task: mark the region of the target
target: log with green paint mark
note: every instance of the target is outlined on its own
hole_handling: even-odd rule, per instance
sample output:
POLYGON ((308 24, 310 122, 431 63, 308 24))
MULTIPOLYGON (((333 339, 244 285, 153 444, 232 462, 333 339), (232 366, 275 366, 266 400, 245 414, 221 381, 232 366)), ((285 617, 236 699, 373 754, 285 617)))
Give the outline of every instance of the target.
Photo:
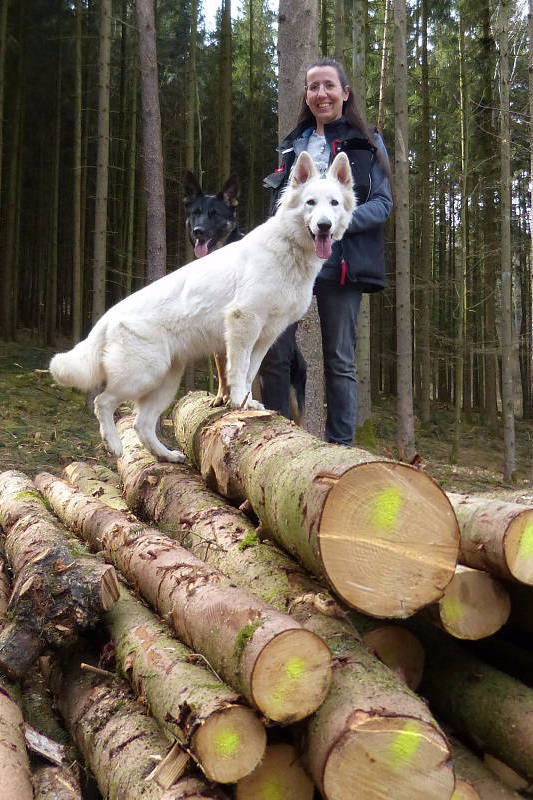
POLYGON ((210 397, 204 393, 190 393, 177 404, 174 413, 174 426, 177 439, 201 472, 209 487, 234 500, 248 500, 268 535, 316 575, 326 578, 335 593, 351 606, 377 617, 407 617, 424 606, 438 599, 453 576, 458 554, 459 533, 453 510, 445 495, 428 475, 406 464, 386 461, 360 449, 327 444, 271 412, 237 411, 223 413, 210 407, 210 397))
POLYGON ((533 507, 525 505, 480 497, 448 493, 459 523, 461 536, 460 561, 468 566, 486 571, 497 577, 518 581, 533 586, 533 507))
POLYGON ((507 622, 511 609, 511 601, 508 592, 503 583, 486 572, 458 564, 454 577, 446 589, 443 597, 426 611, 431 619, 455 638, 473 640, 481 639, 494 634, 507 622))

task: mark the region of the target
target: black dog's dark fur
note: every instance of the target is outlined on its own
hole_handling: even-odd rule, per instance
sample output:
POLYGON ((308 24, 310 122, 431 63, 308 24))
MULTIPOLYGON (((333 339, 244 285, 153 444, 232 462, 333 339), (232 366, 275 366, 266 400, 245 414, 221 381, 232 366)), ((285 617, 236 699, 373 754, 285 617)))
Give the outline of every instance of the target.
MULTIPOLYGON (((186 215, 186 229, 197 259, 225 245, 243 238, 244 234, 239 230, 236 212, 240 193, 240 185, 237 176, 232 176, 225 182, 221 191, 215 195, 205 194, 194 174, 187 172, 185 178, 184 200, 186 215)), ((306 363, 298 347, 296 346, 290 368, 291 396, 291 417, 301 424, 305 407, 306 363)))

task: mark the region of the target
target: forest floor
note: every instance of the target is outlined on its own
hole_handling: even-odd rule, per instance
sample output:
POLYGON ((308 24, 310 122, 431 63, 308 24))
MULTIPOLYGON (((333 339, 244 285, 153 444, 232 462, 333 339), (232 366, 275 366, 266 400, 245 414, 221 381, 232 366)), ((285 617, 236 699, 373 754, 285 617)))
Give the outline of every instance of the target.
MULTIPOLYGON (((26 342, 0 344, 0 470, 19 469, 32 476, 43 470, 59 474, 66 464, 76 460, 86 460, 114 466, 114 460, 108 456, 100 440, 96 419, 86 406, 84 394, 54 385, 46 371, 51 351, 26 342)), ((490 429, 480 423, 479 419, 463 423, 458 463, 452 464, 450 459, 453 409, 438 406, 433 409, 433 419, 429 425, 416 424, 416 441, 422 467, 445 489, 463 492, 488 493, 533 504, 533 422, 516 421, 517 467, 515 483, 505 485, 502 479, 503 457, 503 430, 490 429)), ((372 423, 361 432, 360 445, 378 454, 397 458, 395 403, 388 398, 375 405, 372 423)))

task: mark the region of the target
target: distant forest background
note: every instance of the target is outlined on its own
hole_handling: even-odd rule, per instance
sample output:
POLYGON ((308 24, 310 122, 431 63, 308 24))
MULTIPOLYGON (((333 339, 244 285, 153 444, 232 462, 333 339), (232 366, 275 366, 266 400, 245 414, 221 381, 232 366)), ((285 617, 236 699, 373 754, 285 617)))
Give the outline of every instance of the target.
MULTIPOLYGON (((507 477, 513 476, 513 417, 533 418, 531 197, 533 88, 531 10, 521 3, 497 0, 308 0, 318 54, 337 55, 345 65, 368 118, 381 129, 395 174, 396 212, 387 226, 388 289, 370 298, 370 313, 360 339, 370 344, 360 366, 363 402, 360 423, 370 414, 372 400, 405 390, 400 351, 407 351, 407 371, 417 418, 427 423, 439 403, 455 408, 457 438, 463 418, 506 429, 507 477), (398 328, 398 282, 406 277, 409 302, 407 328, 398 328), (398 226, 407 213, 408 236, 399 241, 398 226), (404 149, 408 185, 397 171, 404 149), (403 73, 407 81, 404 96, 399 82, 403 73)), ((143 155, 143 107, 136 3, 126 0, 0 0, 0 334, 7 342, 25 336, 52 348, 81 338, 104 309, 151 279, 149 237, 151 220, 147 202, 148 165, 143 155)), ((298 46, 278 42, 278 7, 262 0, 221 1, 213 31, 206 29, 202 0, 136 0, 154 13, 166 225, 165 270, 175 270, 192 257, 184 232, 183 172, 193 169, 206 191, 217 192, 231 172, 239 176, 242 188, 238 215, 244 232, 266 219, 269 200, 261 179, 277 166, 279 57, 299 58, 298 46)), ((302 86, 282 118, 285 133, 294 125, 302 86)), ((283 19, 290 18, 303 3, 283 1, 283 19)))

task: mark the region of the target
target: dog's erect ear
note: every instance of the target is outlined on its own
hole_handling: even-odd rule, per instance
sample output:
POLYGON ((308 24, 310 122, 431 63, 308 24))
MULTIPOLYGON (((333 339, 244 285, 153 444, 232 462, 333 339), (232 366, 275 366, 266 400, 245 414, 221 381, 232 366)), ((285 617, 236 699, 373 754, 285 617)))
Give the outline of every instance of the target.
POLYGON ((231 175, 225 183, 219 196, 229 207, 234 207, 238 205, 240 193, 240 183, 238 177, 235 175, 231 175))
POLYGON ((184 178, 184 202, 187 204, 203 193, 200 185, 195 175, 191 171, 186 171, 184 178))
POLYGON ((335 158, 328 171, 328 176, 335 178, 342 184, 348 187, 353 187, 353 177, 348 157, 345 152, 340 152, 335 158))
POLYGON ((318 175, 318 172, 311 157, 307 151, 303 151, 299 156, 291 172, 290 184, 293 186, 297 186, 305 183, 318 175))

